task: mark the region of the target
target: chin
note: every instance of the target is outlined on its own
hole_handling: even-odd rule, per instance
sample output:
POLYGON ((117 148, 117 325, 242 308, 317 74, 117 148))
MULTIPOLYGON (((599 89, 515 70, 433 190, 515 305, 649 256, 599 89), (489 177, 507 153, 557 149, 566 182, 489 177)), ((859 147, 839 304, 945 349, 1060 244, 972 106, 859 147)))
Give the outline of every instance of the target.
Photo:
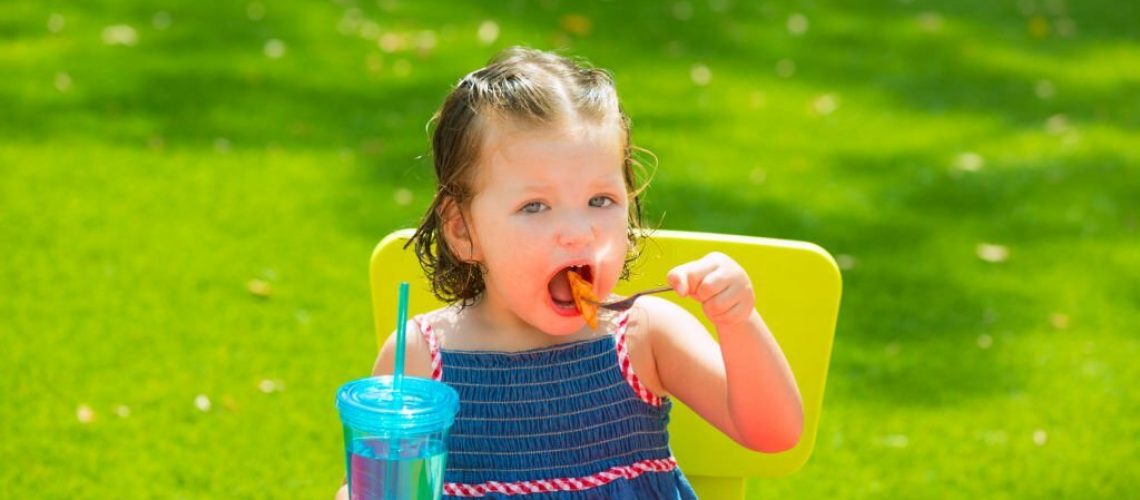
POLYGON ((581 319, 573 324, 568 324, 564 321, 558 321, 557 324, 550 324, 544 325, 539 329, 550 336, 561 337, 572 335, 579 332, 585 324, 581 319))
POLYGON ((585 321, 579 316, 561 316, 556 314, 552 317, 540 318, 532 324, 545 334, 555 337, 562 337, 572 335, 580 332, 585 325, 585 321))

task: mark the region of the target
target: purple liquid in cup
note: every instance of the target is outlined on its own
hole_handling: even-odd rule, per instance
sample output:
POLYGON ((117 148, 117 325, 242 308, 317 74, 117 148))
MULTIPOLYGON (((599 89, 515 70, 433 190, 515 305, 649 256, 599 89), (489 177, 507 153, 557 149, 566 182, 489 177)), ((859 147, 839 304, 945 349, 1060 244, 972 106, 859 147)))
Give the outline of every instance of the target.
MULTIPOLYGON (((391 498, 421 500, 429 500, 436 498, 442 484, 446 452, 441 443, 430 443, 426 446, 410 451, 407 455, 394 460, 387 458, 376 458, 375 450, 366 448, 387 447, 383 442, 370 443, 366 441, 358 441, 354 446, 363 453, 349 453, 349 459, 351 494, 352 498, 391 498), (396 492, 396 495, 386 496, 386 492, 396 492)), ((379 456, 387 454, 382 451, 379 456)))

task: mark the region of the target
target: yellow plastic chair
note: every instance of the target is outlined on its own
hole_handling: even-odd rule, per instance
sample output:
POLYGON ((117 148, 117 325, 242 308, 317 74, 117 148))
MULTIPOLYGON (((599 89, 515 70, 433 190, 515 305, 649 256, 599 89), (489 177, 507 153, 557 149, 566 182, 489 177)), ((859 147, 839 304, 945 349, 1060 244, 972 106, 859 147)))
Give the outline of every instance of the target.
MULTIPOLYGON (((716 499, 744 498, 745 478, 785 476, 798 470, 808 459, 814 446, 841 294, 841 278, 835 262, 825 250, 811 243, 754 237, 662 230, 651 234, 630 281, 619 283, 617 293, 621 294, 661 284, 669 268, 699 258, 712 251, 720 251, 732 257, 749 271, 756 293, 758 310, 766 321, 788 359, 801 393, 804 407, 804 428, 800 441, 793 449, 777 454, 758 453, 740 447, 677 400, 671 416, 670 441, 675 457, 701 498, 716 499)), ((379 243, 371 256, 370 279, 378 345, 382 345, 394 328, 399 281, 411 283, 410 315, 427 312, 443 305, 433 296, 412 250, 402 248, 414 231, 406 228, 390 234, 379 243)), ((698 302, 666 294, 661 296, 675 301, 703 320, 698 302)))

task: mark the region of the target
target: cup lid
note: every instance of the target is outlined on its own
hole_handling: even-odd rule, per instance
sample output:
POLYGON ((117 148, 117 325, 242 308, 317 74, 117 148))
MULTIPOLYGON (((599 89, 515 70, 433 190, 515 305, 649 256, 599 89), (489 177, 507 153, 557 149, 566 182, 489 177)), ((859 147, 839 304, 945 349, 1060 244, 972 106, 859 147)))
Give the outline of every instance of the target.
POLYGON ((459 397, 455 390, 443 383, 423 378, 404 376, 401 391, 397 394, 394 389, 392 375, 360 378, 346 383, 338 390, 336 403, 342 423, 354 429, 376 433, 418 434, 443 430, 451 426, 459 405, 459 397))

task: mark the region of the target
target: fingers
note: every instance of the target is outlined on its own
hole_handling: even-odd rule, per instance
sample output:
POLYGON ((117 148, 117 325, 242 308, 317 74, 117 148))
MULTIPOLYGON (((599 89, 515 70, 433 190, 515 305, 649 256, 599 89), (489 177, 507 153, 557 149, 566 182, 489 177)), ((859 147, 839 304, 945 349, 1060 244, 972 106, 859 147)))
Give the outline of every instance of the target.
POLYGON ((703 302, 723 290, 728 284, 730 280, 723 261, 728 257, 718 253, 711 253, 700 259, 683 264, 672 269, 667 275, 667 280, 679 296, 691 296, 699 301, 703 302))
POLYGON ((733 293, 730 289, 701 304, 705 316, 715 325, 723 325, 734 324, 747 319, 754 307, 752 302, 744 300, 740 294, 733 293))
POLYGON ((685 265, 681 265, 671 270, 667 273, 667 280, 679 297, 683 297, 687 296, 688 290, 688 278, 684 269, 685 265))
POLYGON ((695 294, 700 290, 702 283, 706 276, 714 270, 716 266, 714 262, 710 261, 706 255, 706 257, 680 265, 676 267, 668 273, 667 279, 679 296, 693 296, 699 300, 702 298, 695 294))
POLYGON ((755 297, 751 284, 746 272, 741 266, 726 255, 715 252, 694 261, 689 262, 676 267, 667 274, 667 280, 680 297, 691 297, 702 303, 702 308, 707 318, 715 324, 728 324, 747 317, 753 309, 755 297))
POLYGON ((702 307, 706 315, 711 319, 715 316, 720 316, 728 311, 740 301, 738 296, 731 290, 727 288, 702 302, 702 307))

